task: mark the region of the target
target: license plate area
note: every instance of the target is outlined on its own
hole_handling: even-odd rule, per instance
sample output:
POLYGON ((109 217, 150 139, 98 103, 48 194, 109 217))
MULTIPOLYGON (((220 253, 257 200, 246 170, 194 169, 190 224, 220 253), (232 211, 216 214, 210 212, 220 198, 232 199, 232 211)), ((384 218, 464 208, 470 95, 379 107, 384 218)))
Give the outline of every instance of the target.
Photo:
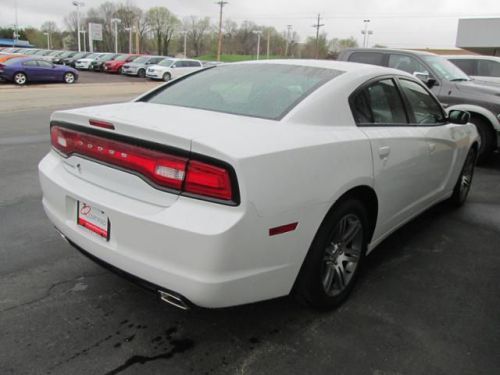
POLYGON ((108 241, 110 237, 110 222, 108 217, 105 212, 82 201, 77 201, 77 224, 82 227, 94 234, 108 241))

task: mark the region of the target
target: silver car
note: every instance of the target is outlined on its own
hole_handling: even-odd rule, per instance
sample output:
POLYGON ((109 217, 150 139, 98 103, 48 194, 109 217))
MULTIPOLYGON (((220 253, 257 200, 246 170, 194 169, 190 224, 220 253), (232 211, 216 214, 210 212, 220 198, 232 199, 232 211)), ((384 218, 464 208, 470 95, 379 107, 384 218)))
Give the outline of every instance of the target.
POLYGON ((140 56, 132 62, 123 65, 122 70, 122 74, 126 75, 137 76, 143 78, 146 76, 146 70, 149 65, 159 64, 158 63, 168 57, 164 56, 140 56))

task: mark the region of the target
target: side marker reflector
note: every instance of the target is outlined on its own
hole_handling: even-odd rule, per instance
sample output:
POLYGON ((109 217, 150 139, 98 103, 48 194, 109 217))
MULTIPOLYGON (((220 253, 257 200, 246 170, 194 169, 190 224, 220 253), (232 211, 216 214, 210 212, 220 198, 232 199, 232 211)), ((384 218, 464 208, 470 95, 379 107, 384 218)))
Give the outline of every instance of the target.
POLYGON ((295 230, 298 224, 298 222, 294 222, 296 223, 292 223, 276 227, 272 228, 269 229, 269 236, 272 236, 281 234, 295 230))

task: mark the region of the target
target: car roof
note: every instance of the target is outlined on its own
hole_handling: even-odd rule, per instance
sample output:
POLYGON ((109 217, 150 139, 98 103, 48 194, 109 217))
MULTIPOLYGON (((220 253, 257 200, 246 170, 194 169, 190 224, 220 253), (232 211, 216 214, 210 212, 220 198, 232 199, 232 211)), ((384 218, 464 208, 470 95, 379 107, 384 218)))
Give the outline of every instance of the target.
POLYGON ((255 60, 231 63, 231 65, 240 64, 281 64, 301 66, 331 69, 341 71, 346 73, 355 72, 389 74, 401 75, 402 71, 390 68, 374 65, 343 61, 330 60, 298 59, 271 59, 269 60, 255 60))
POLYGON ((479 59, 483 60, 500 61, 500 57, 495 56, 475 55, 443 55, 444 58, 451 59, 479 59))

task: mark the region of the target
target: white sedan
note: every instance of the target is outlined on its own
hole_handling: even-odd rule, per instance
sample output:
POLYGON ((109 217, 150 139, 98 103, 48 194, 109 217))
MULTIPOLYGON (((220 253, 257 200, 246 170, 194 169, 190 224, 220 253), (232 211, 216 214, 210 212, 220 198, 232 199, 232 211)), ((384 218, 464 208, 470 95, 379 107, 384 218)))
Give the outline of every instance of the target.
POLYGON ((45 211, 61 235, 88 257, 154 289, 164 301, 185 309, 193 305, 213 308, 243 304, 292 294, 312 306, 324 308, 340 304, 351 291, 365 256, 392 232, 437 202, 448 200, 460 206, 466 199, 471 184, 479 140, 474 126, 468 123, 468 113, 457 110, 446 113, 436 99, 422 83, 404 72, 368 65, 327 61, 271 60, 223 65, 202 71, 186 79, 169 82, 130 102, 54 112, 51 118, 51 152, 38 164, 45 211))

